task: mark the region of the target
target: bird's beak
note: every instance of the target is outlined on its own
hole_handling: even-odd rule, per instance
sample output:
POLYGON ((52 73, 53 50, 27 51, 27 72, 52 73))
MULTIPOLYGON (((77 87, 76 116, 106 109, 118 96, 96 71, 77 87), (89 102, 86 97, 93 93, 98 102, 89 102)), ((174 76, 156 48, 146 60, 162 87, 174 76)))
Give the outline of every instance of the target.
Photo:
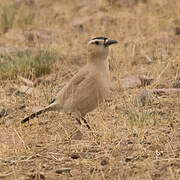
POLYGON ((118 43, 118 41, 114 40, 108 40, 105 44, 106 47, 116 43, 118 43))

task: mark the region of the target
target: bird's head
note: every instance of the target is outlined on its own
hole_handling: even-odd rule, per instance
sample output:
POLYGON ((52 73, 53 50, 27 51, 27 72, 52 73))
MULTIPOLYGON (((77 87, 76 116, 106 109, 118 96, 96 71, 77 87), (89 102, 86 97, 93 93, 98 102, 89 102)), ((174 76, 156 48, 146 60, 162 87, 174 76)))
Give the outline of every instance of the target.
POLYGON ((118 43, 117 41, 108 39, 109 38, 103 37, 98 37, 91 39, 88 43, 88 56, 91 60, 99 58, 97 59, 107 59, 108 54, 109 50, 109 46, 113 44, 118 43))

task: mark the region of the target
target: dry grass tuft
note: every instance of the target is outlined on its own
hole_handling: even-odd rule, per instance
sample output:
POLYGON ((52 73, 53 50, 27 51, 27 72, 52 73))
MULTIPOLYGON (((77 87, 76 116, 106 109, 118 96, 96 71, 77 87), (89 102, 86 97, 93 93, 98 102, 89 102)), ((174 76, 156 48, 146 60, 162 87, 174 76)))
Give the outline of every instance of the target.
POLYGON ((51 49, 45 48, 37 48, 39 47, 31 49, 18 51, 13 54, 6 54, 3 56, 3 60, 0 64, 0 77, 2 80, 11 79, 15 79, 19 75, 32 79, 38 77, 48 74, 52 71, 54 63, 56 62, 57 57, 55 51, 51 49))

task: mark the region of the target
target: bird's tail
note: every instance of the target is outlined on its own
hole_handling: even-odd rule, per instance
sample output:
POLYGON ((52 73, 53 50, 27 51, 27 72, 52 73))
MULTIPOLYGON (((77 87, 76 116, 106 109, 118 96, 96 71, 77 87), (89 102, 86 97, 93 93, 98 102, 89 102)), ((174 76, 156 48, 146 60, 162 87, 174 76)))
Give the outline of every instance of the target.
POLYGON ((34 118, 41 114, 50 110, 53 110, 55 106, 55 104, 53 103, 48 106, 34 113, 33 113, 27 117, 22 120, 21 123, 25 123, 25 122, 29 121, 29 120, 34 118))

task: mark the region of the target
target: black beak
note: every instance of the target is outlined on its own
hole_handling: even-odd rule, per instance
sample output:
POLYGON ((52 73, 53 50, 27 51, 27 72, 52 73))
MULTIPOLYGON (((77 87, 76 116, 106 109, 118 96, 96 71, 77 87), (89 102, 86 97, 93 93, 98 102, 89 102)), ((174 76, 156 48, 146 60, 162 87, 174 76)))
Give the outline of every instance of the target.
POLYGON ((110 45, 118 43, 118 41, 114 40, 107 40, 109 41, 105 42, 105 47, 110 46, 110 45))

